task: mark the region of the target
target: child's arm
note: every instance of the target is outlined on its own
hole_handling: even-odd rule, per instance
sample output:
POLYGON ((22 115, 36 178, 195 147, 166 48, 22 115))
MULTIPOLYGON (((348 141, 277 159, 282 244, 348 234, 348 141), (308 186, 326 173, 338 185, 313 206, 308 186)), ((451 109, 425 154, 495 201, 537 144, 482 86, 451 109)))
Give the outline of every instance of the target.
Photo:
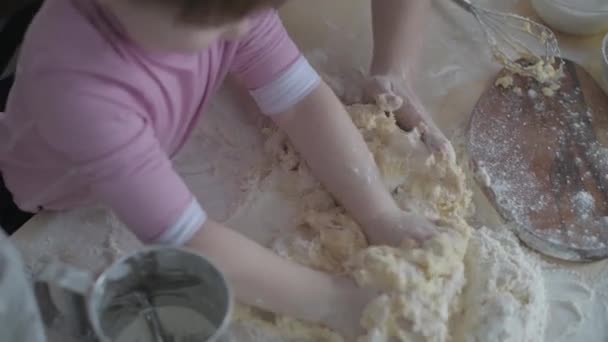
POLYGON ((273 116, 274 120, 288 135, 295 147, 302 155, 314 173, 364 228, 372 243, 385 244, 399 244, 406 238, 421 240, 427 239, 434 233, 435 227, 429 222, 419 216, 401 211, 384 186, 372 155, 359 132, 354 125, 340 102, 326 84, 322 83, 303 100, 284 113, 273 116))
POLYGON ((86 188, 95 200, 108 206, 143 243, 179 246, 185 245, 208 257, 226 274, 238 300, 267 310, 317 322, 324 322, 344 333, 356 331, 362 308, 371 297, 367 290, 357 288, 352 280, 316 271, 285 260, 240 234, 210 219, 174 169, 166 153, 160 145, 151 124, 118 97, 109 102, 106 96, 120 87, 93 80, 74 82, 74 78, 61 74, 49 79, 45 76, 38 76, 40 88, 31 89, 32 108, 38 114, 36 123, 42 139, 48 144, 48 153, 55 153, 64 163, 65 171, 73 175, 75 184, 86 184, 86 188))
POLYGON ((399 244, 404 238, 425 239, 432 235, 435 226, 420 217, 400 210, 382 183, 377 167, 369 150, 341 103, 297 49, 283 28, 276 13, 267 13, 258 19, 249 34, 240 43, 232 70, 249 90, 262 112, 269 116, 287 133, 314 173, 365 229, 372 243, 385 244, 399 244))
POLYGON ((329 275, 285 260, 240 234, 209 219, 187 245, 212 260, 225 274, 241 302, 275 312, 310 321, 323 322, 344 333, 352 334, 357 331, 359 318, 364 306, 371 300, 372 293, 364 289, 360 289, 348 278, 329 275))
POLYGON ((372 17, 374 50, 371 71, 371 75, 387 75, 394 74, 408 78, 414 76, 425 34, 425 27, 428 21, 431 4, 430 0, 372 0, 372 17))

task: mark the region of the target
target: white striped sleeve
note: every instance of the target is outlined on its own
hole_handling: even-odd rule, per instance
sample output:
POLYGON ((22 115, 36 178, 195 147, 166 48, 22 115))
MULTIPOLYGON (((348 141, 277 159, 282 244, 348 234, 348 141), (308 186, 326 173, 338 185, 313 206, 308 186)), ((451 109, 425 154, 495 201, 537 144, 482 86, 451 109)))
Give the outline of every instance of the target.
POLYGON ((181 246, 190 241, 203 225, 207 219, 207 215, 195 198, 176 222, 170 227, 159 237, 154 242, 162 245, 177 246, 181 246))
POLYGON ((275 115, 286 111, 301 101, 315 89, 321 83, 321 78, 303 55, 286 70, 274 81, 260 88, 251 91, 252 96, 263 113, 269 115, 275 115))

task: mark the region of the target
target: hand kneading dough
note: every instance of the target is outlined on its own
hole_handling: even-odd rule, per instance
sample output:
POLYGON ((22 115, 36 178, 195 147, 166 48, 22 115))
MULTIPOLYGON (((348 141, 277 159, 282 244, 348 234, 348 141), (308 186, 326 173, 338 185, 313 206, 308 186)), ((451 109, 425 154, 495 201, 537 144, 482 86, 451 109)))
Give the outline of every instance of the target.
POLYGON ((412 341, 446 341, 448 334, 449 310, 464 285, 463 259, 470 230, 464 219, 470 212, 470 192, 465 185, 465 175, 455 164, 435 160, 420 141, 419 132, 404 133, 396 124, 394 117, 370 105, 356 105, 348 108, 352 119, 363 135, 379 166, 386 186, 403 209, 416 211, 432 219, 439 219, 443 221, 442 233, 421 248, 369 247, 360 228, 311 175, 309 170, 281 133, 273 129, 268 129, 267 151, 282 170, 291 176, 286 178, 281 191, 298 197, 301 210, 297 235, 281 239, 282 250, 286 256, 301 263, 327 271, 339 273, 350 272, 361 285, 377 288, 382 294, 367 307, 362 318, 362 324, 368 333, 360 341, 386 341, 390 338, 412 341))
MULTIPOLYGON (((441 223, 440 234, 420 247, 405 246, 398 248, 383 246, 369 246, 359 226, 315 179, 288 142, 285 136, 274 128, 264 129, 267 136, 266 150, 273 161, 272 169, 282 171, 280 190, 287 198, 297 203, 300 215, 296 222, 297 230, 289 235, 279 237, 274 245, 278 254, 303 264, 329 272, 351 274, 360 285, 377 289, 381 294, 367 306, 361 319, 362 326, 366 332, 358 341, 422 341, 435 342, 452 341, 450 315, 475 315, 463 307, 461 294, 465 285, 464 259, 472 230, 465 220, 472 213, 471 192, 467 187, 463 170, 452 162, 435 159, 420 141, 420 135, 416 130, 406 133, 397 127, 394 116, 371 105, 356 105, 348 107, 350 115, 363 136, 375 158, 383 177, 385 185, 402 209, 413 211, 441 223)), ((271 315, 272 319, 264 321, 285 341, 341 341, 339 336, 321 327, 271 315)), ((251 309, 240 308, 237 320, 251 325, 261 316, 252 313, 251 309)), ((499 340, 487 335, 490 340, 499 340)))

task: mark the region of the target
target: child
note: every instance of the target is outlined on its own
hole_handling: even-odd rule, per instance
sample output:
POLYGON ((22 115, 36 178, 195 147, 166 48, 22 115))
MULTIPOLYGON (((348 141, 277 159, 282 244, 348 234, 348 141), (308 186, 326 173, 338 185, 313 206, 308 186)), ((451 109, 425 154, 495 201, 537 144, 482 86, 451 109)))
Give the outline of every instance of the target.
POLYGON ((283 0, 47 0, 28 31, 21 53, 14 86, 0 128, 8 134, 1 135, 0 167, 4 180, 21 209, 32 212, 43 209, 61 210, 92 203, 101 203, 112 209, 143 242, 189 247, 208 257, 224 271, 240 301, 272 311, 312 321, 325 321, 343 333, 355 332, 361 310, 371 294, 358 288, 348 279, 308 269, 285 260, 210 218, 173 169, 170 158, 179 150, 215 91, 230 72, 250 91, 263 113, 270 116, 287 135, 315 174, 362 226, 371 242, 377 244, 397 244, 406 238, 424 241, 434 233, 434 226, 419 216, 400 210, 384 187, 371 154, 339 101, 302 56, 283 28, 275 9, 283 0))

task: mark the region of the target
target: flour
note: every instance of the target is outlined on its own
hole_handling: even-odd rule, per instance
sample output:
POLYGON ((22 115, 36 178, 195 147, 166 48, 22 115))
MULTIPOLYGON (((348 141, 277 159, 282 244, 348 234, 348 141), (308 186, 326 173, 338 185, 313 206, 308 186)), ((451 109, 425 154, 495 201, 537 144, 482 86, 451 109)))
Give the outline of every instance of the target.
MULTIPOLYGON (((577 273, 559 269, 548 269, 543 272, 547 289, 547 295, 549 310, 548 323, 546 333, 546 342, 603 341, 608 340, 608 303, 608 296, 601 292, 602 286, 592 282, 585 282, 577 273)), ((604 273, 602 277, 605 286, 608 276, 604 273)))
POLYGON ((573 208, 577 216, 582 219, 586 219, 590 217, 595 209, 595 199, 591 194, 587 192, 581 191, 575 195, 572 199, 573 208))
POLYGON ((28 239, 19 240, 17 247, 28 252, 23 254, 28 273, 37 274, 43 265, 49 258, 69 264, 77 268, 89 270, 94 274, 99 274, 119 258, 141 247, 141 243, 137 239, 109 210, 99 207, 74 210, 68 213, 47 213, 40 215, 35 219, 45 219, 45 232, 36 232, 28 239), (44 236, 44 238, 38 238, 38 234, 44 236), (91 248, 81 248, 87 245, 91 248), (98 241, 92 245, 91 241, 98 241))
POLYGON ((465 258, 467 286, 463 295, 463 321, 458 321, 456 341, 477 342, 493 341, 502 342, 528 342, 542 341, 546 324, 547 306, 545 295, 545 287, 539 263, 536 257, 524 252, 515 236, 510 232, 508 227, 501 227, 500 230, 480 229, 473 235, 465 258))
POLYGON ((16 341, 45 342, 44 329, 41 317, 34 295, 32 288, 27 279, 21 258, 17 250, 3 233, 0 229, 0 321, 3 325, 0 329, 0 341, 16 341))
MULTIPOLYGON (((165 333, 172 338, 172 341, 180 342, 195 341, 205 341, 214 334, 216 328, 205 318, 193 310, 183 307, 174 307, 169 306, 165 307, 160 307, 156 308, 159 320, 165 333)), ((149 342, 155 340, 147 323, 143 315, 141 315, 128 324, 124 330, 119 333, 117 337, 112 340, 115 342, 149 342)))

